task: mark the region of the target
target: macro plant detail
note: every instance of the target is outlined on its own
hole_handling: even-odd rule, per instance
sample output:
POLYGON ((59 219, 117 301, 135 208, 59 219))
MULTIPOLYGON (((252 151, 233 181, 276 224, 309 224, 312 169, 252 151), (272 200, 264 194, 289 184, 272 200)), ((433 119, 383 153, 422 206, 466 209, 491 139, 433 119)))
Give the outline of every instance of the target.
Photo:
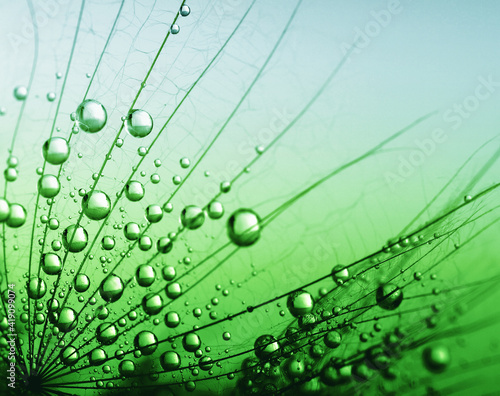
POLYGON ((179 395, 188 394, 259 395, 400 394, 494 394, 499 361, 498 313, 499 145, 497 110, 500 60, 494 49, 499 37, 497 5, 491 2, 419 4, 409 1, 377 1, 370 5, 323 1, 246 1, 172 2, 27 0, 1 6, 4 75, 0 111, 4 184, 0 198, 1 386, 5 394, 58 395, 129 394, 179 395))

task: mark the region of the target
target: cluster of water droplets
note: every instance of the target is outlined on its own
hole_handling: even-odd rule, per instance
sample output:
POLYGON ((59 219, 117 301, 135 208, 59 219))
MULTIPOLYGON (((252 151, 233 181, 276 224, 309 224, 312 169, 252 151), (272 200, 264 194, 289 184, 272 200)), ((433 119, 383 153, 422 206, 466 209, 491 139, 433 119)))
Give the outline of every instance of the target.
MULTIPOLYGON (((298 288, 285 282, 285 292, 266 300, 248 286, 256 305, 227 303, 229 295, 266 273, 255 271, 243 282, 215 283, 200 293, 196 287, 225 264, 236 265, 232 255, 248 253, 250 258, 259 242, 265 239, 268 225, 296 201, 287 201, 267 215, 249 207, 232 208, 233 186, 239 177, 219 182, 217 193, 203 204, 188 203, 176 209, 170 199, 199 164, 182 155, 170 183, 162 183, 159 173, 163 158, 151 161, 152 137, 164 130, 146 109, 132 107, 121 119, 122 127, 113 140, 105 103, 98 98, 84 99, 70 115, 72 127, 68 138, 51 134, 41 147, 42 166, 37 168, 36 203, 28 208, 0 197, 0 222, 10 228, 26 227, 28 214, 44 213, 34 219, 29 256, 30 270, 18 278, 25 286, 19 294, 22 304, 19 331, 24 337, 18 346, 29 365, 18 370, 26 370, 27 384, 37 378, 44 382, 48 393, 74 383, 77 392, 120 389, 161 388, 174 385, 182 392, 194 392, 207 381, 223 383, 218 389, 236 388, 240 394, 312 393, 317 392, 352 394, 375 388, 390 395, 407 382, 411 375, 398 368, 405 357, 418 352, 418 365, 432 375, 447 372, 453 360, 446 342, 429 343, 444 313, 441 288, 448 285, 433 273, 434 262, 422 258, 444 239, 440 233, 453 221, 458 205, 437 220, 354 262, 342 264, 331 258, 317 279, 298 288), (68 162, 83 158, 70 140, 82 130, 84 139, 101 137, 110 150, 92 170, 91 186, 62 175, 68 162), (131 175, 113 190, 103 181, 106 163, 112 159, 111 151, 130 149, 136 158, 152 162, 155 170, 149 177, 134 164, 131 175), (200 235, 200 240, 209 239, 214 229, 220 230, 217 249, 206 252, 206 259, 192 260, 193 247, 186 235, 200 235), (150 192, 159 186, 168 191, 166 200, 151 199, 150 192), (58 203, 66 201, 63 214, 58 212, 58 203), (262 315, 273 323, 259 321, 262 315)), ((10 154, 4 174, 6 184, 17 182, 19 160, 10 154)), ((29 89, 20 85, 14 89, 15 100, 26 101, 29 89)), ((6 347, 7 318, 1 317, 2 346, 6 347)), ((184 2, 177 13, 182 17, 190 16, 191 10, 184 2)), ((168 28, 171 35, 181 32, 177 20, 168 28)), ((468 196, 463 207, 466 215, 475 198, 468 196)), ((272 288, 277 279, 265 279, 265 288, 272 288)), ((51 103, 59 96, 50 91, 45 97, 51 103)), ((259 145, 256 150, 257 160, 267 149, 259 145)), ((302 190, 292 199, 299 200, 305 194, 302 190)), ((457 250, 444 245, 444 253, 457 250)), ((254 261, 271 259, 270 254, 254 261)), ((253 263, 240 270, 246 273, 253 263)))

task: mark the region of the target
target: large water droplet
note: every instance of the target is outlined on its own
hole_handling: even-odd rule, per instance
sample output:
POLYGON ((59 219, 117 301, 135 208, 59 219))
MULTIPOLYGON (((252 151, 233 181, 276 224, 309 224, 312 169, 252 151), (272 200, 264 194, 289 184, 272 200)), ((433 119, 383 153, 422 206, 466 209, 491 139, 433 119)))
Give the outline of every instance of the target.
POLYGON ((28 283, 27 288, 28 296, 33 299, 39 299, 43 297, 45 295, 47 290, 46 285, 43 279, 39 278, 32 278, 28 283))
POLYGON ((61 332, 68 332, 72 330, 76 327, 78 323, 77 318, 77 314, 74 309, 67 307, 63 307, 59 315, 56 325, 61 332))
POLYGON ((79 358, 79 354, 76 348, 72 346, 68 346, 62 350, 61 355, 60 353, 61 360, 64 365, 71 366, 75 364, 78 360, 79 358))
POLYGON ((377 288, 376 295, 376 299, 377 303, 382 309, 389 310, 394 310, 398 308, 403 300, 403 291, 393 284, 389 283, 388 284, 382 285, 377 288))
POLYGON ((176 272, 175 267, 171 266, 164 266, 162 269, 162 275, 164 280, 170 281, 174 279, 176 275, 176 272))
POLYGON ((137 282, 140 286, 145 287, 151 286, 153 283, 155 279, 156 273, 153 267, 147 264, 142 264, 137 268, 136 272, 136 276, 137 282))
POLYGON ((209 217, 212 219, 217 219, 221 218, 224 214, 224 210, 223 206, 220 202, 216 201, 212 201, 208 206, 207 212, 209 217))
POLYGON ((63 244, 66 249, 70 252, 75 253, 80 252, 86 248, 88 241, 88 233, 82 226, 71 225, 63 231, 62 238, 63 244))
POLYGON ((163 217, 163 212, 161 206, 156 204, 152 204, 154 205, 149 205, 146 210, 146 218, 149 222, 154 223, 160 222, 163 217))
POLYGON ((167 371, 171 371, 175 370, 180 367, 181 361, 180 355, 173 351, 167 351, 162 354, 160 358, 160 362, 163 369, 167 371))
POLYGON ((62 268, 62 263, 61 259, 57 254, 53 253, 47 253, 42 256, 41 260, 42 268, 45 273, 49 275, 55 275, 61 272, 62 268))
POLYGON ((340 333, 336 331, 332 330, 331 329, 324 337, 324 342, 327 347, 332 348, 337 348, 341 343, 342 338, 340 333))
POLYGON ((161 237, 157 242, 157 248, 158 252, 165 254, 171 251, 173 247, 173 243, 171 239, 167 237, 161 237))
POLYGON ((107 358, 107 354, 104 350, 100 348, 95 348, 89 355, 89 360, 90 364, 94 366, 98 366, 102 364, 107 358))
POLYGON ((76 291, 81 293, 87 291, 90 285, 90 280, 88 276, 84 274, 78 274, 74 279, 74 286, 76 291))
POLYGON ((10 207, 9 202, 2 198, 0 198, 0 222, 4 222, 5 221, 9 218, 10 212, 10 207))
POLYGON ((136 335, 134 339, 134 344, 135 348, 140 350, 143 355, 150 355, 155 352, 157 348, 157 344, 158 340, 154 333, 147 331, 142 331, 136 335))
POLYGON ((102 245, 103 249, 107 250, 111 250, 114 248, 115 244, 115 240, 113 236, 107 235, 102 238, 102 245))
POLYGON ((82 200, 82 208, 84 213, 89 219, 94 220, 101 220, 105 218, 109 213, 111 209, 111 201, 107 194, 101 191, 95 190, 91 193, 85 194, 82 200))
POLYGON ((132 376, 135 372, 135 363, 131 360, 124 360, 119 364, 118 369, 119 371, 122 376, 127 377, 132 376))
POLYGON ((110 302, 114 302, 118 300, 122 296, 124 289, 124 285, 120 277, 114 275, 110 275, 104 279, 101 283, 99 290, 101 296, 105 301, 110 302))
POLYGON ((180 15, 184 17, 188 16, 190 13, 190 7, 187 5, 182 5, 180 9, 180 15))
POLYGON ((287 306, 290 312, 294 317, 298 317, 306 314, 311 313, 314 307, 314 300, 311 294, 306 291, 300 290, 301 291, 296 291, 292 293, 288 296, 287 302, 287 306))
POLYGON ((70 149, 68 143, 65 138, 58 137, 54 137, 47 140, 44 144, 42 148, 42 154, 44 159, 49 163, 53 165, 58 165, 64 163, 68 158, 70 153, 70 149))
POLYGON ((166 289, 166 293, 169 298, 174 299, 180 296, 182 292, 182 289, 180 284, 176 282, 172 282, 172 283, 167 284, 166 289))
POLYGON ((14 204, 10 204, 10 212, 9 216, 6 221, 7 226, 11 227, 12 228, 16 228, 20 227, 25 224, 27 218, 27 214, 26 210, 23 206, 19 204, 13 203, 14 204))
POLYGON ((194 352, 200 348, 201 346, 201 340, 199 336, 195 333, 188 333, 183 337, 183 341, 182 341, 184 349, 188 352, 194 352))
POLYGON ((155 315, 159 313, 162 309, 163 307, 163 300, 161 296, 157 294, 149 294, 144 297, 143 298, 142 302, 142 306, 145 312, 149 315, 155 315))
POLYGON ((182 211, 180 217, 182 225, 187 228, 191 230, 197 229, 202 226, 205 220, 205 212, 200 208, 196 206, 192 205, 187 205, 182 211))
POLYGON ((138 242, 139 249, 141 249, 143 251, 147 251, 151 249, 152 245, 152 241, 150 237, 145 235, 139 238, 139 244, 138 242))
POLYGON ((98 132, 103 129, 107 121, 107 114, 106 110, 103 105, 99 102, 95 100, 91 99, 87 99, 78 106, 76 113, 76 119, 78 120, 80 129, 86 132, 90 133, 94 133, 98 132))
POLYGON ((341 265, 336 265, 332 270, 332 277, 334 281, 337 285, 342 285, 348 280, 350 275, 349 274, 348 268, 346 268, 341 265))
POLYGON ((451 359, 450 353, 448 348, 443 344, 439 344, 437 345, 429 346, 424 349, 422 354, 423 362, 425 366, 430 372, 435 373, 442 373, 450 365, 451 359))
POLYGON ((260 221, 261 222, 259 217, 253 210, 242 208, 233 213, 228 220, 228 235, 232 242, 241 247, 249 246, 255 243, 259 239, 261 231, 260 221))
POLYGON ((135 240, 139 238, 140 232, 140 227, 137 223, 131 222, 125 225, 124 229, 124 233, 125 237, 129 240, 135 240))
POLYGON ((38 190, 41 196, 45 198, 52 198, 56 196, 59 192, 61 187, 58 179, 55 175, 46 174, 41 177, 38 182, 38 190))
POLYGON ((168 312, 165 316, 165 322, 166 326, 170 328, 174 328, 178 326, 180 323, 180 318, 177 312, 171 311, 172 312, 168 312))
POLYGON ((268 359, 271 355, 275 354, 280 349, 280 345, 276 338, 271 335, 262 335, 256 339, 254 346, 256 356, 260 359, 264 360, 268 359))
POLYGON ((140 200, 144 197, 145 191, 143 185, 138 181, 129 181, 125 187, 125 194, 128 200, 135 202, 140 200))
POLYGON ((14 96, 16 99, 21 101, 26 99, 28 92, 27 88, 24 86, 16 86, 14 90, 14 96))
POLYGON ((104 345, 109 345, 115 342, 119 335, 117 327, 111 323, 106 322, 99 325, 96 330, 96 338, 98 342, 104 345))
POLYGON ((125 126, 130 135, 139 138, 145 137, 151 133, 153 126, 153 122, 152 118, 149 113, 143 110, 133 109, 128 115, 126 119, 125 126))

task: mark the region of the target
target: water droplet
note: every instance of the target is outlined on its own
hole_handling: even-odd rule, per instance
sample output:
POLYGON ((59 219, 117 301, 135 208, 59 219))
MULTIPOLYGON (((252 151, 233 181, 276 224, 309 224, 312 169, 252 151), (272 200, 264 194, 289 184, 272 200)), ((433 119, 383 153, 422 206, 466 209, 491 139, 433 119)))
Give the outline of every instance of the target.
POLYGON ((152 285, 155 279, 156 274, 154 268, 151 266, 147 264, 143 264, 139 266, 138 267, 136 271, 136 276, 137 282, 140 286, 144 287, 148 287, 152 285))
POLYGON ((228 228, 228 235, 232 242, 241 247, 249 246, 255 243, 259 239, 261 231, 260 221, 261 222, 259 217, 253 210, 242 208, 233 213, 228 220, 227 230, 228 228))
POLYGON ((180 15, 184 17, 188 16, 190 13, 190 7, 187 5, 182 5, 180 9, 180 15))
POLYGON ((173 243, 171 239, 167 237, 161 237, 157 242, 157 251, 163 254, 169 253, 172 249, 173 247, 173 243))
POLYGON ((81 293, 87 291, 90 285, 90 280, 88 276, 84 274, 78 274, 74 279, 74 286, 76 291, 81 293))
POLYGON ((124 360, 122 361, 121 361, 118 367, 118 369, 120 373, 123 377, 128 377, 134 375, 135 371, 135 363, 131 360, 124 360))
POLYGON ((87 99, 78 106, 76 113, 76 119, 78 120, 80 129, 86 132, 90 133, 94 133, 98 132, 103 129, 107 121, 107 114, 106 110, 103 105, 99 102, 95 100, 91 99, 87 99))
POLYGON ((131 222, 127 224, 126 224, 124 228, 124 233, 125 237, 129 240, 136 240, 139 238, 140 232, 140 227, 137 223, 131 222))
POLYGON ((141 351, 141 354, 147 356, 152 354, 155 352, 158 345, 158 340, 155 334, 149 331, 142 331, 134 337, 134 346, 141 351))
POLYGON ((177 312, 171 311, 172 312, 168 312, 165 316, 165 322, 166 326, 170 328, 174 328, 178 326, 180 323, 180 318, 177 312))
POLYGON ((169 281, 173 280, 175 278, 176 274, 175 268, 172 266, 165 266, 164 268, 163 266, 162 273, 163 279, 169 281))
POLYGON ((89 363, 94 366, 98 366, 102 364, 107 358, 107 354, 104 350, 100 348, 95 348, 89 355, 89 363))
POLYGON ((294 317, 298 317, 306 314, 311 313, 314 308, 314 300, 311 294, 306 291, 300 290, 301 291, 296 291, 292 293, 288 297, 287 302, 287 306, 290 312, 294 317))
POLYGON ((18 173, 17 169, 13 168, 6 168, 4 172, 4 176, 7 182, 12 182, 16 181, 18 177, 18 173))
POLYGON ((75 253, 81 252, 87 246, 88 240, 88 233, 82 226, 71 225, 63 231, 62 239, 64 247, 70 252, 75 253))
POLYGON ((8 157, 7 162, 7 166, 11 168, 16 168, 18 166, 19 162, 17 157, 12 155, 8 157))
POLYGON ((337 265, 333 268, 332 273, 332 277, 335 283, 339 285, 341 285, 349 279, 349 272, 347 268, 345 268, 341 265, 337 265))
POLYGON ((138 242, 139 249, 143 251, 147 251, 151 249, 152 245, 152 241, 150 237, 148 236, 143 236, 139 238, 139 244, 138 242))
POLYGON ((163 307, 163 300, 161 296, 157 294, 149 294, 145 296, 144 295, 142 302, 142 306, 145 312, 149 315, 155 315, 159 313, 162 309, 163 307))
POLYGON ((228 193, 230 191, 231 187, 231 182, 227 181, 223 181, 220 185, 220 191, 223 193, 228 193))
POLYGON ((180 284, 176 282, 172 282, 174 283, 169 283, 166 287, 166 292, 167 296, 171 299, 174 299, 180 296, 182 292, 182 289, 180 284))
POLYGON ((182 158, 181 158, 180 162, 180 166, 185 169, 186 167, 187 169, 190 165, 190 161, 189 158, 185 157, 184 157, 182 158))
POLYGON ((451 360, 450 352, 448 348, 443 344, 436 344, 438 345, 429 346, 424 349, 422 354, 423 362, 425 366, 430 372, 435 373, 441 373, 447 369, 450 364, 451 360))
POLYGON ((14 96, 16 99, 21 101, 26 99, 28 92, 27 88, 24 86, 16 86, 14 90, 14 96))
POLYGON ((41 261, 43 271, 47 274, 50 275, 54 275, 59 274, 62 270, 62 263, 61 259, 57 254, 53 253, 45 253, 47 254, 43 254, 41 261))
POLYGON ((68 307, 63 307, 59 315, 56 325, 61 332, 68 332, 72 330, 77 326, 78 323, 76 311, 68 307))
POLYGON ((131 181, 129 182, 128 182, 125 188, 125 194, 128 200, 135 202, 139 201, 144 197, 145 191, 143 185, 138 181, 131 181))
POLYGON ((11 227, 12 228, 16 228, 20 227, 25 224, 27 218, 27 214, 26 210, 23 206, 19 204, 13 203, 14 204, 10 204, 10 212, 9 216, 6 221, 7 226, 11 227))
POLYGON ((0 198, 0 222, 4 222, 5 221, 9 218, 10 212, 10 206, 7 200, 0 198))
POLYGON ((113 236, 107 235, 103 237, 101 242, 103 249, 107 250, 111 250, 114 248, 115 244, 115 240, 113 236))
POLYGON ((172 25, 170 30, 173 35, 174 33, 174 35, 179 33, 180 29, 179 25, 175 24, 172 25))
POLYGON ((262 335, 255 340, 254 346, 254 350, 255 354, 259 359, 264 360, 268 359, 280 349, 280 345, 276 338, 271 335, 262 335))
POLYGON ((49 163, 53 165, 58 165, 64 163, 68 159, 70 152, 70 148, 68 143, 65 138, 58 137, 54 137, 49 139, 43 144, 42 149, 42 154, 44 159, 49 163))
POLYGON ((73 365, 77 362, 79 358, 79 354, 76 348, 72 346, 68 346, 62 350, 60 357, 63 364, 68 366, 72 366, 73 365))
POLYGON ((34 278, 29 281, 27 286, 27 290, 29 297, 36 300, 41 298, 45 295, 47 290, 45 282, 40 278, 34 278))
POLYGON ((107 194, 101 191, 95 190, 93 192, 85 194, 82 200, 82 209, 84 213, 89 219, 94 220, 101 220, 107 217, 111 209, 111 201, 107 194))
POLYGON ((182 211, 180 217, 181 222, 183 226, 191 230, 194 230, 202 226, 205 220, 205 212, 200 208, 196 206, 192 205, 187 205, 182 211))
POLYGON ((382 309, 389 310, 394 310, 399 307, 403 299, 403 291, 393 284, 389 283, 388 284, 382 285, 377 288, 376 295, 376 299, 377 303, 382 309))
POLYGON ((134 109, 126 116, 125 126, 129 134, 137 138, 142 138, 148 136, 152 130, 153 126, 153 122, 152 118, 149 113, 143 110, 134 109))
POLYGON ((221 218, 224 214, 224 209, 223 204, 217 201, 212 201, 208 206, 207 212, 210 219, 217 219, 221 218))
POLYGON ((203 356, 205 357, 200 358, 199 362, 199 366, 201 370, 206 371, 211 370, 213 366, 212 359, 212 358, 208 356, 203 356))
POLYGON ((117 339, 119 335, 117 327, 111 323, 106 322, 99 325, 96 330, 96 338, 98 342, 104 345, 109 345, 114 343, 117 339))
POLYGON ((105 301, 110 302, 114 302, 118 300, 122 296, 124 289, 124 285, 120 277, 114 275, 110 275, 103 280, 99 288, 99 292, 101 296, 105 301))
POLYGON ((59 192, 61 187, 59 181, 57 177, 53 175, 48 174, 41 177, 38 182, 38 190, 41 196, 45 198, 52 198, 56 196, 59 192))
POLYGON ((187 333, 183 338, 182 342, 184 349, 188 352, 193 352, 200 348, 201 346, 201 340, 197 334, 195 333, 187 333))
POLYGON ((180 367, 181 361, 180 355, 173 351, 167 351, 162 354, 160 358, 160 362, 163 369, 167 371, 171 371, 175 370, 180 367))
POLYGON ((161 206, 156 204, 152 204, 154 205, 149 205, 146 210, 146 218, 149 222, 154 223, 160 222, 163 217, 163 212, 161 206))

